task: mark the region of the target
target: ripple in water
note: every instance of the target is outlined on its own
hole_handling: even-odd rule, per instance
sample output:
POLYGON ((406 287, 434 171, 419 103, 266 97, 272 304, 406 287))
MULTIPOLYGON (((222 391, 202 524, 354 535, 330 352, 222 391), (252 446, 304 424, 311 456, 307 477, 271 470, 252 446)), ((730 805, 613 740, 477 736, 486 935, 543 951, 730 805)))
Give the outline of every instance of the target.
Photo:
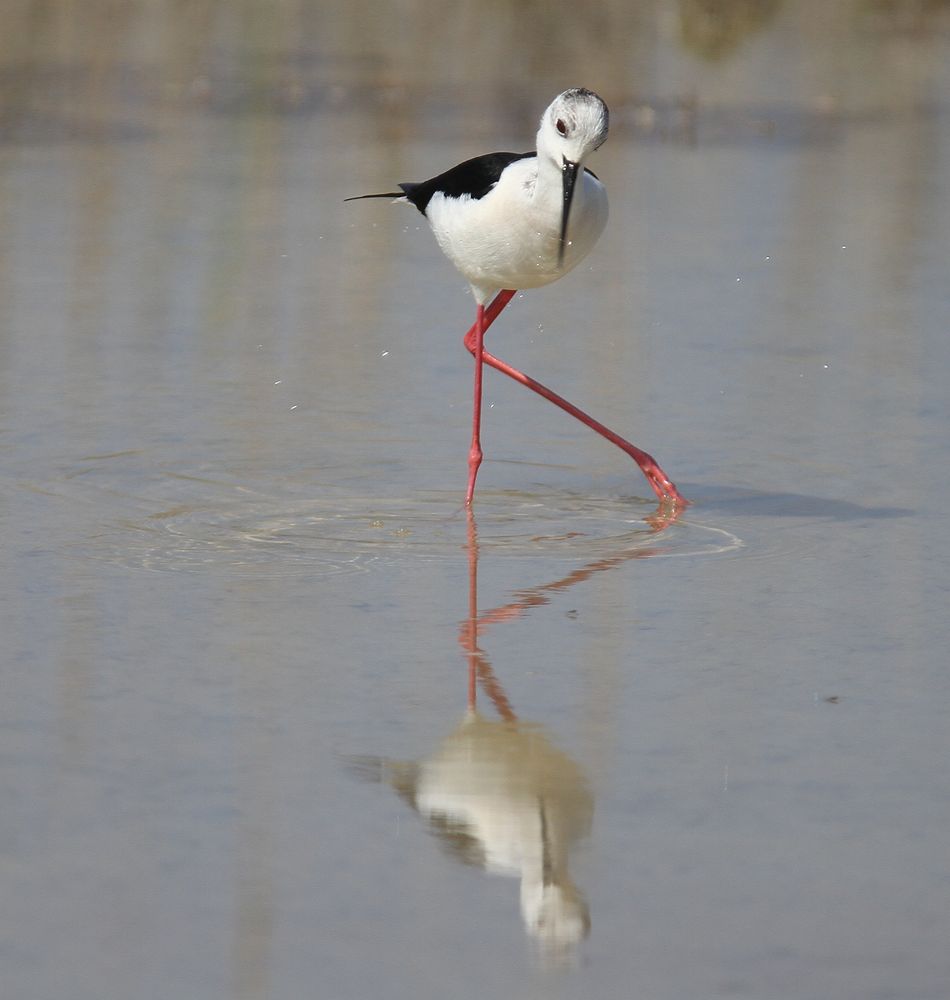
MULTIPOLYGON (((358 496, 292 500, 250 496, 217 504, 181 505, 120 523, 106 553, 100 545, 99 554, 124 564, 165 571, 191 571, 244 567, 274 575, 325 574, 366 571, 407 558, 457 558, 467 542, 467 520, 454 492, 391 500, 358 496)), ((691 520, 688 510, 682 519, 658 532, 650 522, 656 506, 639 500, 563 495, 537 495, 485 491, 479 495, 475 515, 480 553, 487 555, 579 558, 704 556, 731 552, 743 546, 741 540, 728 531, 691 520)))

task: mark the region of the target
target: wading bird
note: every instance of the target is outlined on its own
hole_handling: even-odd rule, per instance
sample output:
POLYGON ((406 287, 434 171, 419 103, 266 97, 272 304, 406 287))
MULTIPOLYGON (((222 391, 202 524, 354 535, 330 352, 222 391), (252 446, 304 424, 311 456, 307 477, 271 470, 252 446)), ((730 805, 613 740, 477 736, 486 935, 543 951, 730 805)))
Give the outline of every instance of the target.
POLYGON ((466 504, 471 505, 482 454, 480 439, 483 364, 488 364, 541 395, 625 451, 640 467, 662 504, 681 505, 687 503, 654 459, 540 383, 484 351, 484 334, 518 290, 543 286, 565 275, 587 256, 605 227, 608 214, 606 189, 583 161, 608 138, 608 108, 599 96, 581 87, 560 93, 543 114, 537 135, 536 151, 524 153, 498 152, 472 158, 425 182, 399 184, 401 191, 358 196, 346 199, 389 198, 414 205, 427 219, 441 249, 470 283, 477 305, 476 321, 463 340, 475 360, 473 422, 466 504))

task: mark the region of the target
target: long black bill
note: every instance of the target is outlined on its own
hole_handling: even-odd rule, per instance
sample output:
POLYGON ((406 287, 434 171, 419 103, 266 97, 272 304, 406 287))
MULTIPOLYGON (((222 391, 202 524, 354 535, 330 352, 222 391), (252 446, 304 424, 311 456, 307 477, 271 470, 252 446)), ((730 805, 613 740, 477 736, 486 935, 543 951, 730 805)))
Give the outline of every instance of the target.
POLYGON ((569 215, 574 192, 575 184, 579 170, 579 164, 563 158, 562 167, 563 199, 562 216, 558 257, 558 266, 562 266, 567 243, 567 234, 569 215))

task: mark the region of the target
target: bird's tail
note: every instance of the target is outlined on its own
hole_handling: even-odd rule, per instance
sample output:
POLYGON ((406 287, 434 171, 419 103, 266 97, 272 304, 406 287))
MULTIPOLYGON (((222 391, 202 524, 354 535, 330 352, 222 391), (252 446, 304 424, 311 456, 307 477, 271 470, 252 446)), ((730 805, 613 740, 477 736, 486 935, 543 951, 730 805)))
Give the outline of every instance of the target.
POLYGON ((346 202, 356 200, 378 198, 403 199, 405 198, 405 193, 401 191, 399 192, 378 193, 353 196, 342 199, 346 202))

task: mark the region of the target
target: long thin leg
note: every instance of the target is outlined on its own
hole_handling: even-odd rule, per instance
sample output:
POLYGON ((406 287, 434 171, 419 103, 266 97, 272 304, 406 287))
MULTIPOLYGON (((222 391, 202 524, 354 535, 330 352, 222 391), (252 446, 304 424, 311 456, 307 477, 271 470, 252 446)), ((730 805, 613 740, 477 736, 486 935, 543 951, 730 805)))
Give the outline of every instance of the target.
MULTIPOLYGON (((684 505, 688 503, 652 456, 638 448, 542 384, 485 351, 483 347, 484 333, 516 293, 513 289, 501 291, 484 311, 480 306, 476 323, 468 332, 464 339, 465 347, 476 356, 477 372, 481 371, 483 364, 487 364, 537 393, 567 412, 628 454, 641 469, 660 501, 684 505)), ((474 472, 470 475, 468 503, 474 490, 474 472)))
POLYGON ((483 457, 480 442, 480 423, 482 399, 483 355, 484 332, 486 327, 484 305, 478 304, 476 321, 470 333, 475 332, 471 347, 466 340, 466 345, 473 354, 475 362, 472 442, 469 457, 469 476, 465 502, 466 506, 470 506, 473 498, 477 474, 483 457))

